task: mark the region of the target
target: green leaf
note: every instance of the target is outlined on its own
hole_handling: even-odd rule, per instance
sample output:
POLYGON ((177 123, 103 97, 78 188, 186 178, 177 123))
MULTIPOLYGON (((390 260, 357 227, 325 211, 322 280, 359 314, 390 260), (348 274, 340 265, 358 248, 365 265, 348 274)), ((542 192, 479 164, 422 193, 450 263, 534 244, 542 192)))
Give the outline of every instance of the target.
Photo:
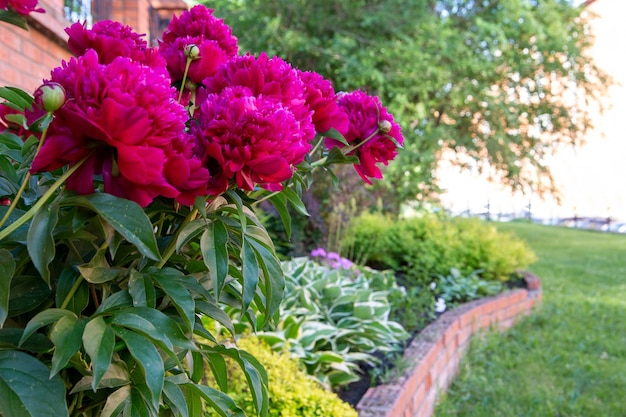
POLYGON ((216 411, 221 417, 246 417, 245 413, 240 409, 230 397, 222 392, 207 386, 192 384, 184 385, 185 389, 190 391, 198 395, 216 411))
POLYGON ((69 416, 65 395, 65 385, 59 376, 49 377, 50 369, 33 357, 22 352, 11 350, 0 351, 0 415, 8 417, 48 417, 53 416, 58 417, 69 416))
POLYGON ((111 296, 106 298, 98 308, 95 313, 100 314, 109 311, 128 307, 132 307, 133 303, 131 295, 125 290, 114 292, 111 296))
POLYGON ((127 385, 122 387, 108 396, 105 404, 101 412, 100 417, 118 417, 123 410, 130 404, 131 398, 131 389, 129 385, 127 385))
POLYGON ((108 282, 116 278, 122 271, 122 269, 110 267, 106 259, 107 248, 100 248, 89 262, 78 266, 77 267, 81 274, 87 282, 94 284, 100 284, 108 282))
POLYGON ((279 193, 271 196, 269 200, 277 211, 281 220, 287 236, 290 241, 291 238, 291 224, 292 220, 287 207, 287 201, 286 197, 283 193, 279 193))
POLYGON ((184 395, 180 387, 176 384, 167 378, 166 378, 164 382, 163 392, 165 401, 172 409, 174 415, 184 417, 189 417, 187 403, 184 395))
POLYGON ((59 209, 57 204, 46 204, 37 211, 31 221, 27 237, 27 250, 34 265, 39 272, 46 283, 50 284, 50 271, 48 266, 55 257, 56 249, 56 243, 53 234, 54 229, 58 221, 58 215, 59 209))
POLYGON ((48 337, 41 334, 35 334, 30 336, 24 343, 20 345, 20 341, 24 329, 18 328, 4 328, 0 330, 0 350, 11 349, 17 349, 24 350, 36 353, 46 353, 51 351, 54 347, 48 338, 48 337))
POLYGON ((155 327, 151 322, 140 316, 129 311, 119 311, 114 314, 111 324, 124 327, 146 337, 163 349, 166 353, 175 358, 177 357, 173 351, 173 346, 166 334, 155 327))
POLYGON ((69 296, 75 285, 78 285, 73 294, 67 303, 64 308, 73 312, 78 315, 87 305, 89 301, 89 287, 87 282, 82 279, 80 273, 75 268, 70 266, 64 269, 60 274, 55 295, 55 306, 60 307, 66 302, 66 298, 69 296), (80 283, 76 282, 80 279, 80 283))
POLYGON ((227 313, 214 302, 211 300, 201 301, 203 300, 195 300, 196 307, 196 311, 205 315, 215 320, 221 324, 234 336, 235 332, 233 324, 230 318, 227 313))
POLYGON ((193 382, 197 383, 201 381, 205 377, 204 366, 204 357, 201 352, 196 351, 191 353, 192 363, 190 367, 190 378, 193 382))
POLYGON ((50 333, 50 339, 56 347, 51 361, 50 377, 56 375, 60 370, 64 368, 72 357, 79 351, 82 346, 82 339, 83 333, 86 323, 86 319, 76 319, 71 316, 64 316, 57 321, 53 326, 50 333))
POLYGON ((253 398, 256 410, 259 415, 267 415, 269 401, 267 389, 268 379, 266 371, 256 358, 247 352, 236 348, 227 348, 222 345, 217 345, 206 350, 221 354, 229 357, 237 362, 241 368, 245 376, 253 398))
POLYGON ((99 193, 86 196, 81 196, 66 198, 61 204, 68 205, 76 205, 89 208, 101 216, 115 228, 126 240, 135 245, 142 255, 157 261, 161 259, 158 249, 151 222, 142 208, 135 202, 103 193, 99 193))
POLYGON ((19 275, 15 277, 11 283, 11 294, 9 297, 9 317, 17 316, 33 310, 49 299, 50 295, 50 289, 46 283, 39 276, 27 275, 19 275))
POLYGON ((133 300, 133 305, 137 307, 141 306, 154 308, 156 305, 156 293, 152 279, 139 272, 133 270, 131 273, 128 285, 128 290, 133 300))
POLYGON ((137 307, 130 309, 130 312, 143 318, 150 322, 157 330, 166 336, 174 347, 192 350, 196 349, 195 345, 185 334, 176 320, 162 312, 154 308, 137 307))
POLYGON ((220 389, 225 392, 228 392, 228 369, 226 363, 222 354, 206 351, 208 352, 204 352, 207 357, 207 362, 211 369, 215 379, 220 389))
POLYGON ((238 195, 236 191, 228 189, 224 195, 228 196, 236 206, 239 218, 239 221, 242 231, 246 229, 247 218, 244 212, 243 203, 240 196, 238 195))
POLYGON ((197 219, 192 221, 183 228, 178 235, 176 243, 176 251, 180 251, 183 246, 203 232, 207 223, 205 219, 197 219))
POLYGON ((85 351, 89 356, 91 360, 91 366, 93 375, 92 379, 91 388, 95 391, 104 375, 110 367, 115 341, 115 335, 112 329, 104 320, 100 315, 91 320, 86 324, 82 338, 83 344, 85 351))
POLYGON ((243 287, 242 310, 246 311, 251 303, 257 288, 259 277, 259 265, 254 251, 248 239, 244 237, 241 249, 241 255, 243 274, 243 281, 242 285, 243 287))
POLYGON ((292 188, 286 187, 281 192, 298 213, 304 216, 310 216, 304 204, 301 199, 298 195, 292 188))
POLYGON ((266 300, 266 306, 265 323, 279 310, 284 294, 285 284, 283 271, 275 253, 254 238, 247 240, 253 248, 259 264, 263 273, 264 283, 263 290, 266 300))
POLYGON ((2 327, 9 313, 10 288, 15 270, 15 262, 11 253, 5 249, 0 249, 0 328, 2 327))
POLYGON ((17 192, 17 188, 14 182, 6 178, 2 177, 0 177, 0 196, 12 196, 16 194, 17 192))
POLYGON ((188 329, 193 329, 194 318, 195 314, 195 303, 193 298, 186 288, 176 281, 177 277, 182 275, 180 272, 170 268, 161 269, 149 268, 146 272, 152 277, 158 287, 162 289, 166 295, 170 298, 175 307, 188 327, 188 329))
POLYGON ((51 308, 44 310, 33 317, 28 323, 25 328, 19 343, 21 345, 36 331, 41 328, 58 321, 65 317, 75 320, 78 319, 77 315, 70 311, 63 309, 51 308))
POLYGON ((148 399, 154 408, 158 410, 158 405, 163 386, 165 373, 162 359, 153 343, 148 339, 143 336, 125 328, 114 326, 113 328, 115 332, 124 342, 128 350, 138 363, 143 373, 144 379, 149 391, 151 398, 148 399))
POLYGON ((348 156, 344 155, 340 148, 334 146, 329 152, 323 165, 321 166, 327 166, 335 164, 358 164, 359 162, 358 158, 354 156, 348 156))
POLYGON ((216 299, 218 299, 224 286, 228 270, 228 260, 227 245, 229 237, 226 227, 222 221, 216 220, 207 225, 206 229, 202 235, 200 242, 204 262, 209 271, 209 275, 213 283, 216 299))
MULTIPOLYGON (((15 104, 19 110, 23 110, 31 107, 32 101, 33 99, 24 91, 14 87, 0 87, 0 97, 5 99, 9 102, 15 104)), ((0 11, 0 20, 6 21, 2 17, 12 13, 4 11, 0 11)))
POLYGON ((338 141, 346 146, 349 146, 349 144, 343 135, 338 131, 334 128, 332 128, 327 131, 320 134, 321 136, 334 139, 338 141))
MULTIPOLYGON (((130 383, 130 377, 128 371, 122 366, 112 362, 109 367, 101 378, 96 387, 98 389, 117 388, 126 385, 130 383)), ((74 385, 70 394, 88 390, 95 390, 93 387, 93 383, 94 377, 90 375, 87 375, 74 385)))

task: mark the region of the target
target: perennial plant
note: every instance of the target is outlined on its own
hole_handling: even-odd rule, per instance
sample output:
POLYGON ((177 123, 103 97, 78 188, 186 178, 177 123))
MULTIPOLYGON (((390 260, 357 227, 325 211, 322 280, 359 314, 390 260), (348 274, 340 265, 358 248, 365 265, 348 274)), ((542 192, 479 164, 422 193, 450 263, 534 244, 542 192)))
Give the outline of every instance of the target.
MULTIPOLYGON (((275 205, 289 231, 289 205, 306 214, 299 193, 310 184, 310 172, 339 163, 353 164, 365 181, 382 176, 379 166, 394 158, 402 141, 400 128, 377 99, 361 91, 336 94, 329 82, 316 74, 296 69, 278 57, 239 53, 236 39, 227 25, 204 6, 196 6, 172 20, 158 47, 149 47, 143 36, 116 21, 97 22, 91 29, 78 22, 66 30, 74 57, 55 68, 33 96, 14 87, 0 87, 0 194, 0 395, 0 415, 9 417, 90 416, 198 416, 209 406, 222 416, 244 416, 243 411, 225 394, 228 384, 225 356, 242 368, 258 415, 268 413, 267 375, 255 357, 218 337, 200 319, 205 316, 219 323, 236 338, 235 327, 225 309, 258 328, 278 316, 285 283, 273 243, 252 208, 266 199, 275 205), (206 370, 212 371, 216 386, 204 385, 206 370)), ((33 0, 0 0, 1 20, 21 25, 20 15, 39 10, 33 0)))

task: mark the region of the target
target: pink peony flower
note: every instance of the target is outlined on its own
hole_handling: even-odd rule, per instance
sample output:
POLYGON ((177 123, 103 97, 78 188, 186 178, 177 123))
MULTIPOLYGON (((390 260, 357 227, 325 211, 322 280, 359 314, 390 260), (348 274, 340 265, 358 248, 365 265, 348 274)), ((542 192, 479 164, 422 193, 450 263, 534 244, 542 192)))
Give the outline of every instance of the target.
POLYGON ((198 103, 202 102, 206 93, 213 94, 218 94, 225 89, 235 86, 247 87, 253 96, 260 96, 278 101, 295 116, 300 124, 301 135, 304 141, 311 141, 315 135, 315 130, 312 117, 313 113, 307 104, 305 86, 295 70, 286 62, 278 57, 269 58, 265 53, 261 53, 257 59, 253 55, 240 56, 232 59, 218 69, 216 74, 204 80, 203 84, 206 88, 205 93, 200 88, 197 98, 198 103))
POLYGON ((238 54, 237 38, 233 36, 230 27, 221 19, 216 18, 211 10, 200 4, 185 12, 179 17, 174 16, 170 22, 159 43, 159 52, 167 62, 167 67, 173 82, 182 81, 187 60, 185 53, 185 48, 193 43, 201 50, 199 56, 191 62, 188 73, 188 79, 192 82, 198 84, 205 78, 213 74, 219 65, 238 54))
POLYGON ((6 10, 13 11, 19 14, 26 16, 32 12, 45 13, 45 9, 37 7, 39 1, 35 0, 0 0, 0 10, 6 10))
POLYGON ((294 114, 279 101, 270 97, 256 96, 246 87, 239 86, 226 89, 219 94, 209 94, 195 112, 196 124, 191 125, 191 133, 196 137, 197 145, 196 152, 210 171, 209 193, 216 195, 228 189, 230 180, 234 179, 239 188, 249 191, 253 190, 255 183, 271 191, 282 190, 282 183, 293 175, 294 165, 302 162, 310 147, 294 114))
MULTIPOLYGON (((143 206, 148 205, 156 196, 177 197, 181 194, 180 183, 188 184, 183 176, 175 176, 171 171, 179 168, 178 156, 186 157, 184 147, 176 144, 184 130, 187 117, 186 110, 174 100, 175 93, 166 74, 124 57, 118 57, 107 65, 99 64, 97 52, 88 49, 82 57, 74 58, 51 72, 51 81, 59 83, 65 89, 68 99, 64 106, 55 112, 55 119, 50 125, 47 138, 31 167, 32 172, 52 171, 68 164, 72 165, 85 157, 89 159, 67 180, 67 188, 82 194, 94 193, 94 175, 102 175, 105 192, 134 201, 143 206)), ((198 171, 206 178, 206 169, 201 168, 199 162, 190 161, 185 165, 191 171, 198 171)))
MULTIPOLYGON (((353 92, 340 94, 338 98, 338 104, 348 113, 349 127, 345 137, 350 146, 358 147, 347 154, 358 156, 359 163, 354 165, 356 170, 366 183, 372 184, 370 178, 382 179, 382 173, 376 164, 381 163, 386 165, 397 156, 397 144, 401 145, 403 141, 400 126, 394 121, 393 117, 381 103, 377 96, 368 96, 364 91, 358 90, 353 92)), ((343 147, 346 145, 333 139, 327 138, 325 142, 328 149, 334 146, 343 147)))
POLYGON ((83 56, 88 49, 93 49, 97 52, 100 64, 108 64, 118 57, 126 57, 145 64, 154 68, 165 67, 165 61, 154 48, 149 48, 145 36, 135 33, 131 27, 109 20, 95 22, 91 30, 86 28, 86 23, 75 23, 64 30, 69 35, 68 44, 70 51, 76 56, 83 56))
POLYGON ((348 117, 344 110, 337 105, 335 92, 330 81, 325 79, 317 73, 313 72, 306 72, 298 71, 299 77, 304 82, 306 102, 309 107, 313 112, 312 120, 316 130, 319 133, 324 133, 333 128, 343 135, 347 132, 348 126, 348 117))

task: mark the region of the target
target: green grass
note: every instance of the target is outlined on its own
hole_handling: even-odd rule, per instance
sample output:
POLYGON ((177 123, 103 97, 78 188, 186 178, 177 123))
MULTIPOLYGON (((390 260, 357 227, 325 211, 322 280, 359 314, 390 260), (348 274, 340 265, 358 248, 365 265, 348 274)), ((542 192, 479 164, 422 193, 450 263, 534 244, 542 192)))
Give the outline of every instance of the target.
POLYGON ((543 304, 537 312, 522 321, 506 333, 490 335, 473 343, 461 366, 460 374, 436 409, 435 417, 469 416, 492 417, 526 416, 531 417, 626 417, 626 236, 522 223, 498 223, 499 230, 512 232, 527 241, 539 258, 529 269, 541 278, 543 290, 543 304))

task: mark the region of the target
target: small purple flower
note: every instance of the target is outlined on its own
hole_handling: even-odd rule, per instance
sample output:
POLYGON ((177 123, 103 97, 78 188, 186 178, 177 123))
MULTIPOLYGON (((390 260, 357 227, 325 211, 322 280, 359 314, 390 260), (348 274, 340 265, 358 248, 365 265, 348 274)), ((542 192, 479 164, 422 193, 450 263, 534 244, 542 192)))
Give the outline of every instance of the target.
POLYGON ((312 257, 326 257, 327 255, 327 254, 324 248, 319 247, 311 251, 311 253, 310 253, 312 257))
POLYGON ((341 258, 339 254, 335 252, 328 252, 326 256, 326 258, 330 261, 340 261, 341 258))

